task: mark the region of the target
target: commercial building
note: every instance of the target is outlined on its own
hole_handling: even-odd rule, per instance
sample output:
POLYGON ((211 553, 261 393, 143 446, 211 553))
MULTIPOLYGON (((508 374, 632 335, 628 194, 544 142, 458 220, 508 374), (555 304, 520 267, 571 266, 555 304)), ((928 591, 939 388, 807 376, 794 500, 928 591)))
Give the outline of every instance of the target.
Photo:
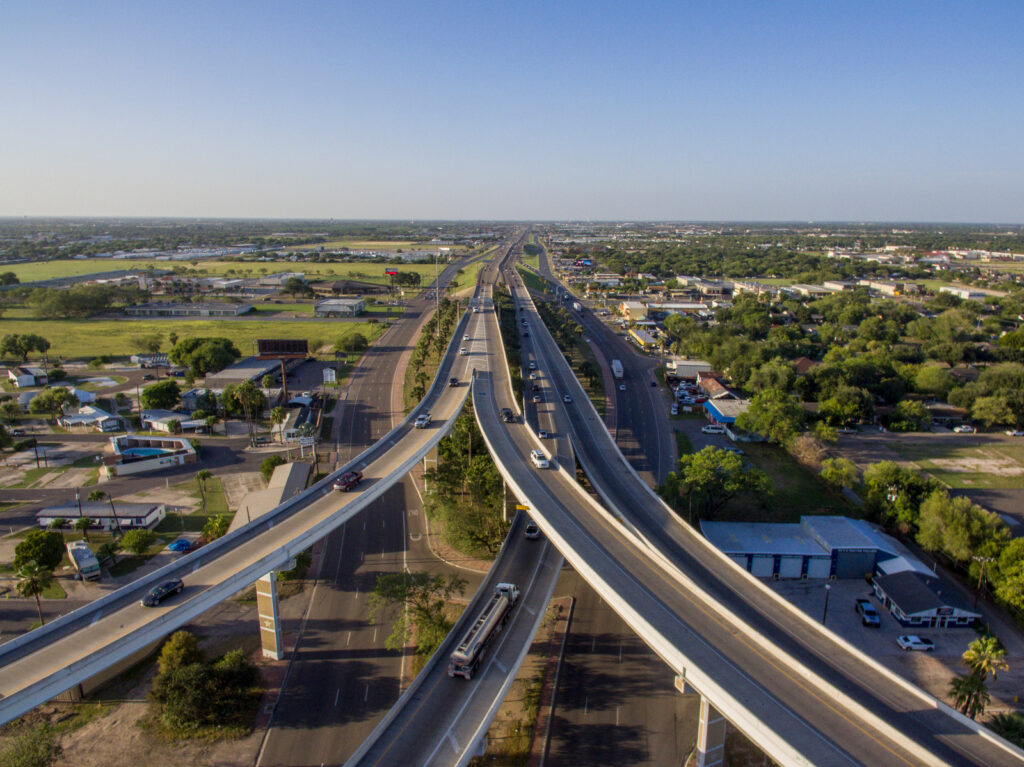
POLYGON ((137 364, 142 368, 169 367, 170 365, 168 354, 162 353, 151 353, 147 354, 138 354, 130 356, 130 362, 137 364))
POLYGON ((124 308, 125 314, 132 316, 159 317, 223 317, 238 316, 253 310, 253 303, 177 303, 151 302, 124 308))
POLYGON ((627 319, 631 321, 645 320, 647 317, 647 305, 641 302, 631 301, 625 301, 620 303, 619 312, 627 319))
POLYGON ((938 291, 953 295, 965 300, 984 301, 986 293, 982 291, 968 287, 946 286, 941 286, 938 291))
POLYGON ((900 624, 909 627, 971 627, 982 615, 969 606, 966 600, 948 584, 933 574, 910 570, 906 570, 887 575, 877 575, 873 580, 874 592, 880 601, 900 624))
POLYGON ((70 525, 83 516, 93 521, 91 527, 109 531, 116 529, 153 528, 166 516, 165 504, 109 502, 83 502, 70 503, 44 508, 35 514, 38 527, 45 529, 56 519, 65 519, 70 525))
POLYGON ((189 431, 198 432, 205 431, 206 424, 205 419, 191 419, 188 413, 165 410, 147 410, 142 412, 140 420, 143 429, 163 432, 168 434, 189 431))
POLYGON ((859 578, 892 569, 929 573, 928 569, 900 543, 865 521, 838 516, 810 516, 802 516, 799 523, 754 523, 702 521, 701 529, 706 538, 741 567, 756 577, 781 579, 818 578, 859 578))
POLYGON ((216 373, 207 375, 204 382, 208 388, 223 388, 229 385, 241 383, 247 381, 260 382, 265 375, 272 374, 280 371, 280 361, 276 359, 264 359, 254 356, 240 361, 216 373))
POLYGON ((314 309, 314 317, 354 317, 362 314, 365 310, 365 301, 361 298, 334 298, 316 302, 314 309))
POLYGON ((699 373, 707 373, 712 371, 712 365, 707 361, 676 357, 674 357, 665 362, 666 370, 668 374, 680 379, 692 380, 696 380, 699 373))
POLYGON ((40 386, 46 386, 48 382, 48 377, 46 371, 39 367, 33 366, 20 366, 8 369, 8 377, 14 387, 21 388, 40 386))
POLYGON ((657 339, 650 333, 641 329, 634 328, 629 331, 629 338, 642 349, 646 351, 657 349, 658 345, 657 339))
POLYGON ((304 282, 306 281, 304 273, 294 272, 282 272, 260 277, 258 281, 259 285, 269 287, 283 287, 289 280, 294 279, 304 282))

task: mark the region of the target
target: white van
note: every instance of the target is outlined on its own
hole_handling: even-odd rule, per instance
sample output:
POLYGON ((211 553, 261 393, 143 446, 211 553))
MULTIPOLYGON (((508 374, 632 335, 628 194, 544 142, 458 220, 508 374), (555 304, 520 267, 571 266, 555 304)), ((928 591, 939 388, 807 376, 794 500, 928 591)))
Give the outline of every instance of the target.
POLYGON ((725 426, 718 424, 710 424, 702 427, 701 429, 702 433, 707 434, 725 434, 725 426))

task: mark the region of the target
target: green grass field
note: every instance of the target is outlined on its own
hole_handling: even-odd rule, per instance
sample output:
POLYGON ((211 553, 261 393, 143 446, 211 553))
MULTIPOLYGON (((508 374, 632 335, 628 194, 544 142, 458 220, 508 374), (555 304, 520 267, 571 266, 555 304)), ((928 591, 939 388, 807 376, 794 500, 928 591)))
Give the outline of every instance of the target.
POLYGON ((85 260, 61 260, 15 264, 3 267, 5 271, 13 271, 21 282, 33 281, 119 270, 144 270, 150 267, 159 270, 184 268, 188 276, 214 276, 253 277, 285 271, 303 272, 309 280, 347 279, 386 283, 385 268, 396 268, 401 272, 419 272, 425 285, 435 273, 433 264, 337 263, 310 263, 202 260, 195 263, 184 261, 159 261, 152 259, 113 260, 109 259, 89 259, 85 260))
POLYGON ((992 437, 978 445, 950 444, 938 439, 918 442, 895 440, 888 446, 899 455, 954 489, 1024 489, 1024 443, 995 435, 986 435, 992 437))
POLYGON ((419 250, 436 250, 436 247, 424 242, 393 240, 376 241, 372 240, 344 239, 336 239, 323 242, 301 245, 289 246, 284 249, 291 252, 297 251, 308 252, 322 247, 326 250, 342 248, 348 248, 352 250, 370 250, 396 252, 400 249, 404 252, 419 250))
POLYGON ((834 492, 816 475, 801 466, 787 453, 779 447, 765 443, 736 443, 744 450, 746 459, 753 465, 768 474, 775 489, 774 495, 764 501, 764 506, 749 503, 749 499, 738 499, 731 502, 715 518, 720 520, 742 521, 798 522, 801 515, 828 514, 845 514, 856 516, 848 502, 840 495, 834 492))
POLYGON ((180 337, 213 336, 230 338, 243 356, 251 355, 255 338, 309 339, 311 349, 332 344, 342 335, 359 332, 372 342, 384 329, 384 323, 312 321, 283 322, 270 320, 133 320, 126 319, 30 321, 4 318, 0 320, 0 334, 17 333, 33 333, 41 335, 50 341, 49 358, 86 359, 101 355, 125 357, 139 350, 139 344, 135 339, 153 333, 169 334, 172 330, 180 337))

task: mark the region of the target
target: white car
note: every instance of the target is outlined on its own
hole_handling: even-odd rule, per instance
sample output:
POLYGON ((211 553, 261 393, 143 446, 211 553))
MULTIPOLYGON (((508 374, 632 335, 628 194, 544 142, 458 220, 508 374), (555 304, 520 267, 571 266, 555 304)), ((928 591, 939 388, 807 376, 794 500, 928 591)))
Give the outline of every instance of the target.
POLYGON ((529 370, 536 370, 536 363, 532 361, 528 363, 528 366, 529 370))
POLYGON ((544 429, 539 429, 538 434, 538 438, 543 440, 549 438, 549 433, 544 429))
POLYGON ((627 389, 626 384, 620 384, 619 386, 619 390, 622 391, 626 391, 627 389))
POLYGON ((671 416, 675 416, 679 414, 679 408, 678 404, 674 403, 671 405, 670 412, 671 416))
POLYGON ((530 454, 531 461, 532 461, 536 468, 541 469, 549 468, 550 464, 546 455, 540 450, 532 450, 530 454))
POLYGON ((717 424, 710 424, 701 427, 701 432, 705 434, 725 434, 725 427, 721 425, 717 424))
POLYGON ((572 403, 572 398, 570 394, 564 394, 563 397, 563 401, 566 403, 572 403))
POLYGON ((470 341, 470 336, 467 334, 465 334, 463 338, 463 341, 467 342, 470 341))
POLYGON ((463 356, 467 356, 469 353, 468 349, 465 347, 461 347, 459 353, 459 354, 463 356))
POLYGON ((414 427, 418 429, 423 429, 427 427, 431 423, 432 417, 430 413, 418 415, 414 423, 414 427))
POLYGON ((1015 437, 1024 436, 1024 430, 1012 429, 1014 430, 1006 430, 1005 433, 1006 435, 1015 437))
POLYGON ((973 433, 976 431, 974 427, 966 425, 961 425, 954 427, 953 431, 956 433, 973 433))
POLYGON ((538 375, 536 371, 531 371, 529 375, 529 379, 532 380, 536 380, 538 379, 538 375))
POLYGON ((924 651, 929 652, 934 650, 934 642, 929 639, 920 637, 916 635, 902 635, 897 638, 897 642, 900 648, 906 651, 924 651))

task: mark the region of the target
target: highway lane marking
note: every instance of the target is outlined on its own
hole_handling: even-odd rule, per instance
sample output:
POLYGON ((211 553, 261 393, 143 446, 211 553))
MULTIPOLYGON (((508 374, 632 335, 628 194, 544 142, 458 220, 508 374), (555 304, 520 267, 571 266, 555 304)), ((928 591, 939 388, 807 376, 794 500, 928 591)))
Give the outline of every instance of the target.
POLYGON ((96 622, 100 620, 103 615, 104 614, 100 611, 90 623, 90 626, 93 626, 96 622))
POLYGON ((376 642, 378 630, 377 628, 374 629, 373 640, 373 644, 377 643, 376 642))
POLYGON ((457 754, 460 753, 460 748, 458 743, 454 737, 453 733, 450 730, 447 734, 447 739, 449 740, 454 752, 457 754))
POLYGON ((536 615, 536 611, 534 609, 524 605, 523 609, 530 613, 532 615, 536 615))
POLYGON ((615 725, 619 727, 620 719, 620 708, 618 705, 616 708, 616 718, 615 725))
POLYGON ((503 674, 507 674, 508 669, 505 665, 495 658, 493 662, 499 669, 503 674))
POLYGON ((339 558, 334 581, 337 585, 339 581, 340 567, 343 560, 343 553, 345 538, 347 527, 347 523, 341 527, 342 533, 338 554, 339 558))
POLYGON ((589 696, 585 696, 585 700, 584 713, 586 715, 588 714, 589 700, 589 696))
POLYGON ((369 685, 366 685, 364 693, 364 703, 368 702, 369 685))
POLYGON ((335 708, 338 704, 340 695, 340 688, 339 688, 337 689, 336 690, 336 694, 334 702, 334 703, 335 708))
POLYGON ((347 635, 346 646, 347 648, 350 644, 351 638, 352 637, 352 633, 350 630, 347 635))

